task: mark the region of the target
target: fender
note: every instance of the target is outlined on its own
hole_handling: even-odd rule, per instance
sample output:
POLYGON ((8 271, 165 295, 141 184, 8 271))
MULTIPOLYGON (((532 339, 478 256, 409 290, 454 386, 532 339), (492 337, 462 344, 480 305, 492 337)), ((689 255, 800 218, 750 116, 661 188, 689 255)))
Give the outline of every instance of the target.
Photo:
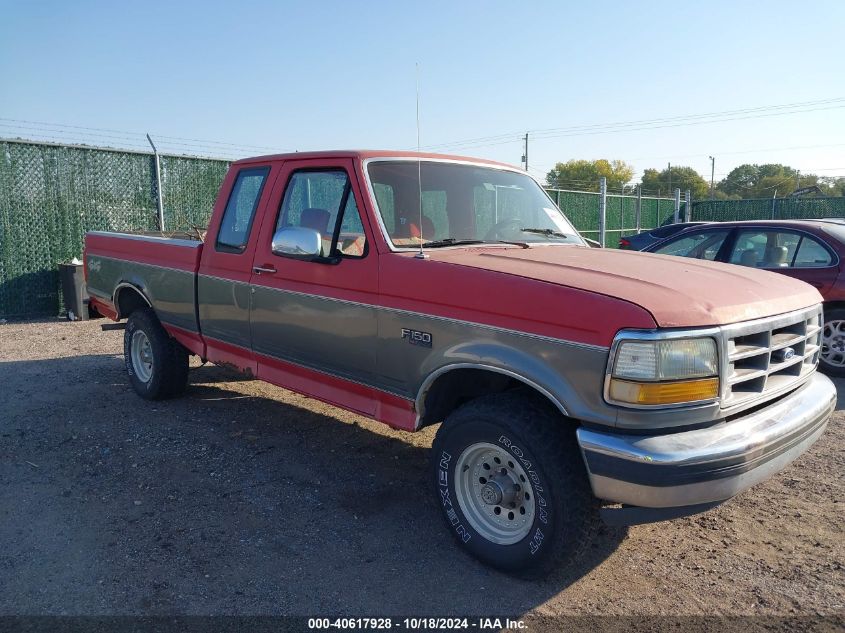
POLYGON ((432 387, 438 379, 453 371, 464 369, 475 369, 501 374, 525 384, 544 396, 566 417, 577 417, 578 412, 584 406, 566 371, 567 367, 577 367, 576 376, 592 362, 603 372, 606 361, 606 350, 602 351, 564 343, 557 345, 547 345, 545 354, 530 353, 505 344, 489 340, 483 341, 460 343, 429 359, 428 365, 436 365, 426 372, 417 392, 415 407, 417 413, 416 428, 419 428, 425 415, 425 401, 432 387))

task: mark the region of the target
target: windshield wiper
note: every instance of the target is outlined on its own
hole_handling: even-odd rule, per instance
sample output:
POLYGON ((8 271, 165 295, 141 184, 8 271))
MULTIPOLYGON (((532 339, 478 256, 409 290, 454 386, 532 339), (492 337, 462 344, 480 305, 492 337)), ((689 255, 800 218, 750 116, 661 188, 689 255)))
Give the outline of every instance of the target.
POLYGON ((523 248, 529 248, 529 244, 525 242, 504 240, 492 240, 470 239, 446 238, 422 243, 423 248, 436 248, 449 246, 462 245, 487 244, 506 244, 519 246, 523 248))
POLYGON ((525 232, 539 234, 552 237, 567 238, 565 239, 578 237, 573 234, 566 234, 561 232, 546 228, 521 228, 520 231, 525 232))
POLYGON ((484 240, 472 239, 444 238, 444 239, 429 241, 422 244, 423 248, 436 248, 457 245, 477 244, 484 243, 484 240))

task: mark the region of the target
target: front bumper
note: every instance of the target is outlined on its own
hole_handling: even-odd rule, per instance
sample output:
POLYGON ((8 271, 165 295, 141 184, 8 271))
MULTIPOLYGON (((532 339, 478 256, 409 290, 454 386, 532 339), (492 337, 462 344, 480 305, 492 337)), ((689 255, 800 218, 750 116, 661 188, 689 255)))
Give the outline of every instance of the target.
POLYGON ((825 376, 816 372, 803 386, 770 405, 729 421, 703 429, 649 436, 618 434, 580 428, 577 434, 595 496, 601 499, 643 508, 673 508, 690 507, 690 513, 702 510, 705 506, 726 500, 778 472, 804 452, 821 436, 836 405, 836 386, 825 376))

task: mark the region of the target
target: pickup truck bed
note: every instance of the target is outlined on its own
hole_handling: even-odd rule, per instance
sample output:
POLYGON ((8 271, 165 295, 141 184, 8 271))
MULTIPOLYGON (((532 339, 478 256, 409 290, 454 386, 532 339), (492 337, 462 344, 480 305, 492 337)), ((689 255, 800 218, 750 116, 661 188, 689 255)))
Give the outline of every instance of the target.
POLYGON ((103 316, 114 319, 126 318, 137 305, 139 299, 144 299, 154 310, 162 324, 177 339, 189 339, 193 341, 192 348, 199 339, 199 325, 196 299, 197 277, 203 246, 200 241, 123 233, 89 232, 86 237, 86 257, 87 287, 94 306, 103 316))

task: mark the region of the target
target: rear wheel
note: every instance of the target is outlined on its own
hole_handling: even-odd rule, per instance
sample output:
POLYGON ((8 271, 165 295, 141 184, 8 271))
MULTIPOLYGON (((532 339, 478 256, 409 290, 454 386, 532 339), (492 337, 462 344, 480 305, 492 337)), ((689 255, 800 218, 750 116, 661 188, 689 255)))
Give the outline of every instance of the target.
POLYGON ((152 400, 163 399, 180 394, 186 388, 188 373, 188 353, 183 346, 168 335, 151 308, 144 308, 133 311, 128 320, 124 336, 124 350, 125 364, 132 386, 141 397, 152 400))
POLYGON ((841 377, 845 376, 845 309, 834 309, 824 312, 824 321, 822 335, 822 341, 820 353, 820 369, 828 375, 841 377))
POLYGON ((480 398, 464 405, 451 414, 439 429, 433 445, 433 475, 438 502, 449 530, 465 550, 483 562, 504 571, 527 577, 542 576, 555 569, 573 566, 593 540, 599 524, 598 502, 593 496, 572 429, 567 427, 556 410, 531 394, 513 392, 480 398))

